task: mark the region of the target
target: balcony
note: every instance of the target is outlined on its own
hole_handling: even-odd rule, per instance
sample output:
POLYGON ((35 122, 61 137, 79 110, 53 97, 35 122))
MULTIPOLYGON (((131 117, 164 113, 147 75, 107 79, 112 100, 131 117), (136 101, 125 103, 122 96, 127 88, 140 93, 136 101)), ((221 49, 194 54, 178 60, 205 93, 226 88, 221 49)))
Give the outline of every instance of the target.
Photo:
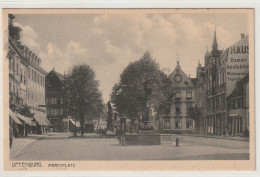
POLYGON ((9 99, 10 103, 20 107, 23 106, 23 99, 19 97, 14 93, 10 92, 9 95, 10 96, 9 99))

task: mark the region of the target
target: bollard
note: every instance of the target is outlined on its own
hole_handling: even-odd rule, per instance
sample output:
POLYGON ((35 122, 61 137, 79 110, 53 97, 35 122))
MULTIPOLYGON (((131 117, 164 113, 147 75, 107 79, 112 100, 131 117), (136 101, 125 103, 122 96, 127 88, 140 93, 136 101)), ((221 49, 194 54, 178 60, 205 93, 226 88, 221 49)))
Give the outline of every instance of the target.
POLYGON ((122 138, 122 146, 125 146, 125 138, 122 138))
POLYGON ((179 138, 176 138, 176 145, 178 148, 179 144, 179 138))

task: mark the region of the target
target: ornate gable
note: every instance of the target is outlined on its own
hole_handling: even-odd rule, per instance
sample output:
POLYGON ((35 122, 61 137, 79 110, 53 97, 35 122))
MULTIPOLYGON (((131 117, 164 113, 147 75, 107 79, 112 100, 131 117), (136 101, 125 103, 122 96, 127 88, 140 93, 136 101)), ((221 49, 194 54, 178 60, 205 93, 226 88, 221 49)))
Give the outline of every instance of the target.
POLYGON ((178 88, 178 87, 182 88, 187 87, 194 87, 194 85, 192 81, 182 70, 180 64, 179 66, 179 62, 177 62, 177 65, 173 72, 169 75, 169 79, 173 82, 172 83, 173 88, 178 88))

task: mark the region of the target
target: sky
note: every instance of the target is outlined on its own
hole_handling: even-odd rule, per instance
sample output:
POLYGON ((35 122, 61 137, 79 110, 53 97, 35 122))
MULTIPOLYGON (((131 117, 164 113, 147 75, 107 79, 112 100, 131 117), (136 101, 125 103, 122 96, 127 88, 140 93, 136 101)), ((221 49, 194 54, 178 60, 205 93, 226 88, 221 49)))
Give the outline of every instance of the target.
POLYGON ((120 75, 129 62, 135 61, 141 58, 146 50, 150 51, 152 56, 159 64, 161 69, 168 68, 171 74, 179 60, 182 70, 188 75, 195 78, 196 72, 196 68, 199 61, 204 66, 204 56, 207 49, 211 51, 215 28, 216 30, 218 46, 220 50, 227 48, 239 40, 241 33, 248 34, 248 15, 244 13, 141 13, 130 13, 102 13, 80 14, 15 14, 14 22, 24 30, 21 33, 21 41, 42 59, 41 67, 48 72, 55 68, 56 71, 62 74, 69 71, 73 65, 82 64, 87 64, 91 66, 96 74, 96 79, 99 80, 101 90, 105 103, 109 100, 113 85, 119 81, 120 75))

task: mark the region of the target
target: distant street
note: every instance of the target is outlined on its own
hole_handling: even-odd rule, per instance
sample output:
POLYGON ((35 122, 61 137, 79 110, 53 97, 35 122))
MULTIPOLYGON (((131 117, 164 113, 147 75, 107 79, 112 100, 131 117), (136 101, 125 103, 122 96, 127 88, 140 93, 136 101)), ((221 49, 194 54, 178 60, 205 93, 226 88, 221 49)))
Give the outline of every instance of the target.
POLYGON ((63 160, 196 160, 237 160, 245 160, 249 158, 249 142, 245 141, 222 139, 213 138, 195 137, 180 135, 176 135, 180 140, 180 147, 175 147, 174 143, 166 143, 161 145, 145 146, 120 146, 116 138, 99 138, 95 135, 86 135, 88 136, 83 138, 77 137, 78 138, 71 137, 71 134, 62 133, 47 137, 38 140, 25 148, 18 154, 10 160, 56 160, 54 161, 63 160))

